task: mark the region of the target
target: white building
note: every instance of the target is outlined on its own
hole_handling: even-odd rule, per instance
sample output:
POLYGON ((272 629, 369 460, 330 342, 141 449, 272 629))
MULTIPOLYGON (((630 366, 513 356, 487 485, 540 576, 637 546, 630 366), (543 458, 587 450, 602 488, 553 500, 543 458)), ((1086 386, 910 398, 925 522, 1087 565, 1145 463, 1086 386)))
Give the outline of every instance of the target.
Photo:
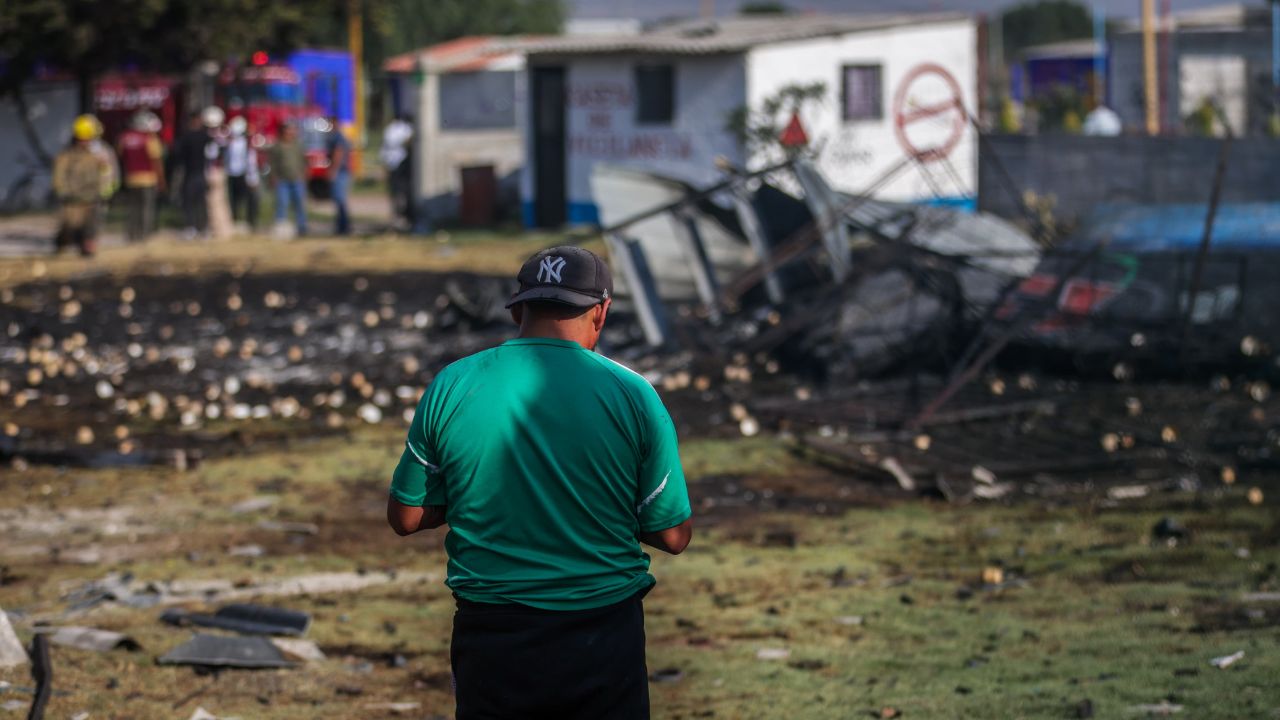
POLYGON ((696 183, 711 183, 720 177, 713 162, 718 155, 746 167, 764 167, 780 150, 749 147, 727 125, 736 111, 757 112, 784 87, 821 82, 826 90, 820 99, 806 104, 800 116, 812 146, 820 150, 820 167, 837 189, 860 193, 888 173, 873 195, 885 199, 972 205, 976 190, 976 136, 968 117, 978 106, 977 22, 971 16, 949 13, 902 15, 746 17, 678 22, 636 34, 549 38, 527 44, 528 108, 517 113, 523 125, 526 163, 520 182, 525 224, 542 226, 599 222, 588 179, 595 162, 622 163, 696 183))
MULTIPOLYGON (((493 213, 501 213, 504 205, 516 205, 516 175, 524 160, 517 114, 522 104, 525 58, 520 49, 523 37, 472 36, 464 37, 391 58, 384 64, 400 113, 412 115, 416 134, 414 145, 415 190, 420 206, 425 207, 432 222, 452 221, 464 214, 463 200, 492 208, 493 213), (489 171, 482 171, 480 183, 466 190, 486 197, 464 198, 462 177, 464 168, 492 168, 493 185, 484 180, 489 171)), ((481 216, 486 208, 477 208, 481 216)))
MULTIPOLYGON (((1187 118, 1207 100, 1219 107, 1235 135, 1259 135, 1269 133, 1268 121, 1275 111, 1277 92, 1273 85, 1271 13, 1265 5, 1228 4, 1174 13, 1165 20, 1157 40, 1158 86, 1161 131, 1177 133, 1184 130, 1187 118)), ((1135 20, 1122 24, 1111 40, 1111 96, 1114 107, 1126 125, 1139 130, 1145 127, 1144 74, 1141 25, 1135 20)), ((1226 131, 1218 122, 1215 134, 1224 135, 1226 131)))

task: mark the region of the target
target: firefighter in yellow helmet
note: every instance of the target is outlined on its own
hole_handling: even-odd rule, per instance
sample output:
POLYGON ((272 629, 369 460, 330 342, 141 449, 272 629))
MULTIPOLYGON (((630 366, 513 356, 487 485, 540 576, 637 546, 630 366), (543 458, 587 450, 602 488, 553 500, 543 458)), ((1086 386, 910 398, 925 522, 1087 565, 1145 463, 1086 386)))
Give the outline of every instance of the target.
POLYGON ((91 256, 95 250, 101 207, 112 194, 116 172, 110 160, 95 147, 102 132, 102 125, 94 115, 81 115, 75 119, 72 130, 73 142, 54 159, 53 188, 60 202, 60 222, 56 243, 56 252, 73 244, 77 245, 82 255, 91 256))

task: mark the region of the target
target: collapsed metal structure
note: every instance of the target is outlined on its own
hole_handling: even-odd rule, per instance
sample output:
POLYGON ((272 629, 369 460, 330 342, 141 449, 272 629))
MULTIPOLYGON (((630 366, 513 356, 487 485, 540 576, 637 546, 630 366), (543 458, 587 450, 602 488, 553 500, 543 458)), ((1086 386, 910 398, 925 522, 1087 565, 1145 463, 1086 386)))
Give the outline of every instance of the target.
MULTIPOLYGON (((1118 233, 1084 234, 1047 250, 1002 219, 945 209, 883 202, 870 197, 899 167, 856 196, 833 191, 808 159, 799 156, 753 173, 727 168, 725 180, 697 189, 657 176, 602 165, 593 179, 610 255, 643 330, 645 345, 623 349, 667 391, 713 399, 710 378, 725 375, 717 402, 730 410, 712 417, 750 436, 767 426, 793 438, 797 453, 951 500, 1002 497, 1016 490, 1050 495, 1057 479, 1103 479, 1138 487, 1116 491, 1121 498, 1274 471, 1270 390, 1265 380, 1214 375, 1210 382, 1132 385, 1136 366, 1124 351, 1144 349, 1140 330, 1108 323, 1115 315, 1097 314, 1122 288, 1081 301, 1082 282, 1117 255, 1108 248, 1118 233), (1097 336, 1124 336, 1097 374, 1045 376, 1045 353, 1068 357, 1090 345, 1081 339, 1090 318, 1103 321, 1097 336), (1039 351, 1025 370, 995 369, 994 360, 1011 348, 1039 351)), ((1174 297, 1158 347, 1163 356, 1188 336, 1181 321, 1221 310, 1196 298, 1189 310, 1174 297)), ((1240 360, 1239 338, 1215 335, 1216 356, 1240 360)), ((1220 272, 1211 268, 1197 287, 1212 295, 1220 272)))

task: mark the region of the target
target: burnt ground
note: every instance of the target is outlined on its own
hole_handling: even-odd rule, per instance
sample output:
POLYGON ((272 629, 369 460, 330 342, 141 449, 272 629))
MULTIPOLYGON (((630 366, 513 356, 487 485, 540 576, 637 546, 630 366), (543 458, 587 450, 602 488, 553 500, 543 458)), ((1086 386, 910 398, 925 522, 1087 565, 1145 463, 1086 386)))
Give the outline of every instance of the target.
MULTIPOLYGON (((989 717, 993 706, 1021 716, 1062 716, 1088 698, 1110 716, 1162 701, 1188 705, 1196 717, 1253 717, 1278 708, 1264 678, 1275 676, 1276 610, 1249 594, 1276 592, 1280 541, 1274 509, 1277 402, 1263 381, 1232 376, 1116 381, 993 369, 925 423, 908 425, 941 384, 929 375, 822 384, 771 356, 741 356, 731 346, 697 353, 654 355, 622 314, 608 336, 610 352, 654 380, 679 425, 700 535, 688 556, 654 561, 662 584, 649 600, 652 670, 675 670, 654 683, 655 706, 667 717, 841 717, 893 707, 913 716, 989 717), (1243 647, 1247 660, 1228 673, 1206 663, 1243 647)), ((386 478, 418 394, 443 364, 507 337, 499 301, 510 288, 493 274, 419 269, 255 269, 249 264, 194 273, 160 267, 28 281, 1 289, 0 336, 0 532, 0 601, 26 640, 35 621, 89 625, 128 632, 144 644, 138 655, 55 649, 63 684, 54 708, 109 717, 187 717, 196 705, 241 717, 390 716, 380 703, 411 698, 424 718, 450 714, 447 675, 449 596, 438 580, 444 560, 438 533, 401 541, 381 528, 386 478), (313 613, 312 636, 330 659, 294 670, 197 676, 185 668, 156 668, 152 659, 187 636, 156 621, 156 611, 109 604, 67 616, 69 598, 89 581, 123 571, 149 583, 219 580, 248 589, 269 579, 321 572, 380 573, 435 573, 436 579, 271 600, 313 613)), ((5 671, 0 680, 22 686, 25 674, 5 671)))

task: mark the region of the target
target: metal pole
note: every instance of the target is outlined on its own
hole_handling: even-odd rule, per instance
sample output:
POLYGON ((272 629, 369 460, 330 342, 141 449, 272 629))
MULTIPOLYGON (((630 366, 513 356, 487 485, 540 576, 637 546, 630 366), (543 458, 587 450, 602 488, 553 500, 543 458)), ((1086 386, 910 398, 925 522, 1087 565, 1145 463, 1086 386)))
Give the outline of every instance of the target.
POLYGON ((1200 289, 1204 267, 1210 248, 1215 220, 1220 200, 1225 172, 1234 135, 1224 116, 1222 120, 1227 133, 1220 146, 1202 237, 1197 253, 1187 296, 1187 305, 1183 319, 1179 350, 1180 356, 1180 363, 1184 365, 1188 352, 1188 342, 1196 304, 1196 299, 1200 289))
POLYGON ((1273 0, 1271 8, 1272 63, 1271 74, 1273 90, 1280 92, 1280 0, 1273 0))
POLYGON ((30 653, 32 664, 31 673, 36 686, 33 701, 27 716, 28 720, 42 720, 52 691, 53 674, 49 651, 48 638, 44 633, 37 633, 33 639, 30 653))
POLYGON ((352 58, 354 129, 352 160, 352 172, 357 175, 362 171, 362 151, 365 135, 363 72, 363 38, 361 0, 348 0, 348 36, 349 48, 352 58))
POLYGON ((621 266, 622 273, 630 291, 630 296, 648 344, 655 347, 665 345, 670 337, 669 325, 663 304, 657 292, 653 276, 649 269, 645 253, 638 243, 617 233, 606 233, 604 237, 609 248, 610 257, 621 266))
POLYGON ((1159 42, 1158 53, 1159 101, 1160 125, 1162 131, 1165 122, 1170 122, 1170 111, 1169 104, 1173 96, 1173 76, 1169 66, 1172 61, 1171 50, 1171 31, 1172 27, 1171 0, 1161 0, 1159 20, 1159 42))
POLYGON ((1156 62, 1155 13, 1155 0, 1142 0, 1141 11, 1143 54, 1145 117, 1147 134, 1154 136, 1159 133, 1159 95, 1156 62))
POLYGON ((697 292, 708 313, 708 318, 713 325, 719 324, 721 317, 719 305, 719 292, 712 264, 709 259, 693 213, 686 207, 681 207, 671 213, 669 218, 673 233, 680 244, 692 271, 697 292))
POLYGON ((749 243, 766 270, 764 276, 765 289, 770 302, 779 306, 785 299, 781 283, 774 269, 768 267, 772 262, 772 252, 751 199, 745 180, 733 186, 732 193, 737 216, 749 243))
POLYGON ((1094 84, 1095 104, 1100 107, 1106 105, 1106 64, 1108 55, 1107 51, 1105 22, 1106 20, 1105 11, 1100 4, 1095 4, 1093 13, 1094 27, 1094 84))

